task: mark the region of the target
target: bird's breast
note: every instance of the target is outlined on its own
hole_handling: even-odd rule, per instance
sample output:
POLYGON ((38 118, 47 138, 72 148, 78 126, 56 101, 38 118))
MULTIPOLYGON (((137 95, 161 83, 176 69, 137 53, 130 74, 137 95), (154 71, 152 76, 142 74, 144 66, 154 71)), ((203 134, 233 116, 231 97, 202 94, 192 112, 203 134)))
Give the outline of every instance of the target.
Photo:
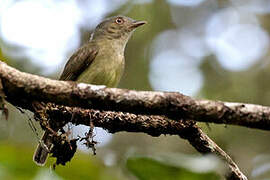
POLYGON ((78 77, 77 81, 80 82, 91 84, 100 85, 105 85, 108 87, 116 87, 118 84, 120 80, 123 73, 124 67, 124 56, 120 53, 115 52, 110 50, 106 52, 102 51, 98 53, 98 54, 95 59, 87 69, 78 77))

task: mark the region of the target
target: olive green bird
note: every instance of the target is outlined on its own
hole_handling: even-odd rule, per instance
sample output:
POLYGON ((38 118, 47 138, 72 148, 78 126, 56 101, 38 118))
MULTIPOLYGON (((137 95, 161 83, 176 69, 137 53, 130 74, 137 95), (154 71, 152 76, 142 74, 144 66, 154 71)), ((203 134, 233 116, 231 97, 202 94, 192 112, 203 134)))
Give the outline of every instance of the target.
MULTIPOLYGON (((60 80, 74 81, 83 83, 87 83, 97 85, 105 85, 108 87, 116 87, 120 80, 123 73, 125 61, 124 57, 124 53, 125 47, 130 37, 136 28, 146 23, 145 21, 137 21, 125 16, 117 16, 106 19, 97 26, 94 31, 89 41, 84 45, 77 50, 70 58, 67 62, 61 75, 60 80)), ((38 146, 33 157, 35 163, 41 166, 45 164, 49 153, 52 147, 51 136, 49 131, 45 131, 42 138, 41 142, 38 146)))

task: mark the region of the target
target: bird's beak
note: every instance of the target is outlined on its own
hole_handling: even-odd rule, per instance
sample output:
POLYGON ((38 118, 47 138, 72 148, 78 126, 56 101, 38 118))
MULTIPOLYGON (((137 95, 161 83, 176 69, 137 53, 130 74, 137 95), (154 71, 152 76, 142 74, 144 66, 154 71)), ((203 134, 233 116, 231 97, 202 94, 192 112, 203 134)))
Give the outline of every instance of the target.
POLYGON ((130 27, 130 29, 134 29, 138 27, 147 23, 146 21, 133 21, 133 22, 130 27))

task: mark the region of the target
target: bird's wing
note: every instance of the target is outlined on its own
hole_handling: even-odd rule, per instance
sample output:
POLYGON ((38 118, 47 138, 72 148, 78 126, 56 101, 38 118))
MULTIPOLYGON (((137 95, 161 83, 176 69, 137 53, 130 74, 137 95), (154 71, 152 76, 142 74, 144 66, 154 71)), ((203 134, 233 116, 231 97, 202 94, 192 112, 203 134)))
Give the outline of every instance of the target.
POLYGON ((98 53, 98 46, 91 43, 88 43, 86 44, 77 50, 70 58, 66 64, 64 69, 60 77, 60 80, 65 80, 76 81, 76 80, 83 71, 90 66, 93 61, 98 53))

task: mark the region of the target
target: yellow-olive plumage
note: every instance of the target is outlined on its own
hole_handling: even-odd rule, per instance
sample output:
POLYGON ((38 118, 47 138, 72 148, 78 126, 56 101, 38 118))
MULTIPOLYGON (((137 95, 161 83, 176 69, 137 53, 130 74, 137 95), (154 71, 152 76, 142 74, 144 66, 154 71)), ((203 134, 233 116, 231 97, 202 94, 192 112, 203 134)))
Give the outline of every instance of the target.
MULTIPOLYGON (((138 27, 146 23, 145 21, 136 21, 130 18, 123 16, 116 16, 107 19, 100 23, 95 29, 92 35, 90 40, 75 52, 70 58, 66 64, 63 72, 60 77, 60 80, 66 80, 86 83, 98 85, 105 85, 108 87, 113 87, 117 86, 120 80, 123 73, 124 67, 124 51, 126 44, 130 37, 133 31, 138 27)), ((51 135, 49 131, 45 131, 42 138, 41 142, 38 146, 34 155, 33 160, 39 165, 44 165, 52 145, 51 139, 51 135)))

